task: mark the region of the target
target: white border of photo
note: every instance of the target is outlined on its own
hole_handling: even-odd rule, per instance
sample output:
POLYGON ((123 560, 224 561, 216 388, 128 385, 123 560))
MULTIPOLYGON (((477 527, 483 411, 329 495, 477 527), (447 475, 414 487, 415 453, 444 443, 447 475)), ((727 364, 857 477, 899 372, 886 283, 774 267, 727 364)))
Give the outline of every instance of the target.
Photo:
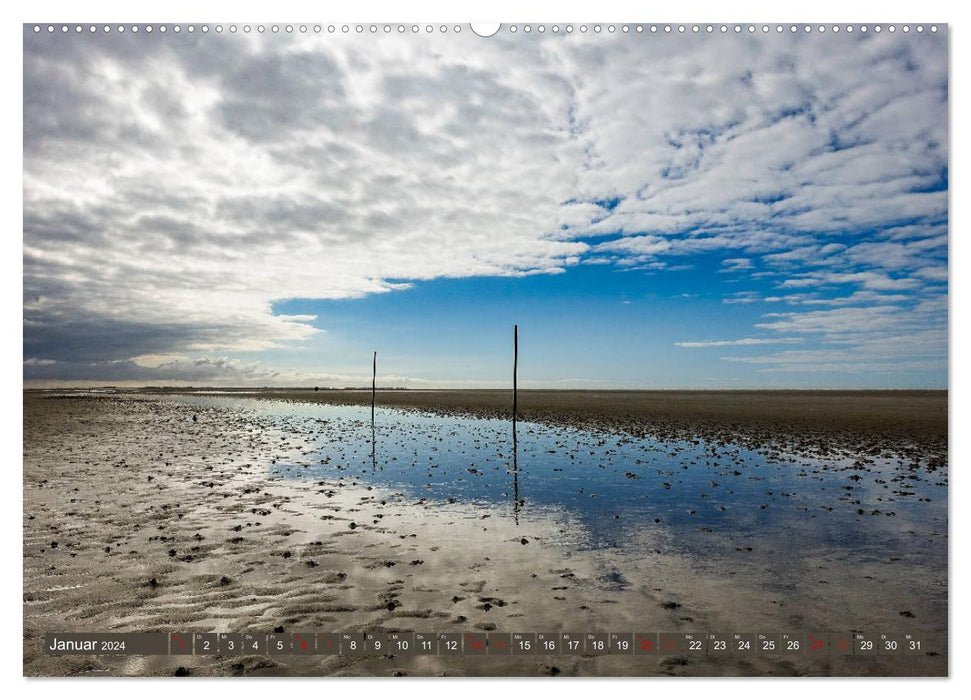
MULTIPOLYGON (((2 510, 5 551, 22 551, 22 470, 15 468, 22 458, 22 110, 13 106, 22 95, 22 22, 210 22, 217 20, 339 22, 427 22, 468 25, 470 20, 489 22, 505 19, 521 23, 555 22, 633 22, 671 23, 786 20, 807 23, 948 23, 951 40, 951 125, 971 123, 967 89, 969 43, 960 40, 969 25, 957 4, 943 1, 854 3, 843 0, 818 0, 797 7, 768 1, 741 0, 728 4, 711 0, 665 5, 619 0, 539 2, 527 4, 519 0, 461 3, 443 0, 413 0, 409 3, 375 0, 339 5, 283 0, 274 2, 242 0, 222 5, 176 0, 156 4, 89 0, 85 3, 54 0, 40 4, 8 3, 4 8, 3 74, 8 106, 4 113, 3 192, 7 193, 2 255, 3 327, 15 336, 2 345, 4 393, 3 457, 6 501, 2 510)), ((729 693, 737 697, 806 700, 820 696, 871 694, 881 699, 910 699, 919 695, 956 696, 971 674, 962 664, 968 652, 967 604, 958 593, 966 579, 967 564, 954 542, 967 543, 967 519, 951 505, 950 554, 950 680, 902 679, 725 679, 721 678, 631 679, 452 679, 209 679, 205 681, 178 679, 23 679, 22 674, 22 568, 11 561, 3 583, 4 622, 3 677, 16 685, 15 693, 37 698, 96 694, 105 698, 205 697, 226 693, 238 698, 266 698, 281 692, 311 695, 409 698, 454 697, 470 700, 501 694, 515 696, 554 694, 560 700, 608 694, 618 698, 665 694, 683 697, 729 693)), ((949 192, 951 295, 950 391, 951 463, 949 506, 963 489, 963 457, 970 457, 967 434, 955 429, 967 419, 967 370, 956 360, 967 346, 967 309, 959 265, 967 271, 965 232, 958 233, 967 196, 955 196, 949 192)), ((951 161, 968 162, 967 141, 961 128, 951 129, 951 161)), ((950 186, 961 188, 961 175, 950 186)))

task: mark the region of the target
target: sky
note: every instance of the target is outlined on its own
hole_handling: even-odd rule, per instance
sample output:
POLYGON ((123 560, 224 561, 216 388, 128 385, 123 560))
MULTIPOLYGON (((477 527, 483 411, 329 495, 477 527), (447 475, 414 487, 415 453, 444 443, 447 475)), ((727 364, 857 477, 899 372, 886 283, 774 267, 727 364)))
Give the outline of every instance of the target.
POLYGON ((378 384, 419 388, 510 386, 513 324, 519 324, 521 388, 943 388, 947 387, 948 179, 947 33, 704 34, 502 32, 488 39, 463 33, 293 33, 35 32, 24 29, 24 385, 167 384, 242 386, 353 386, 370 384, 371 352, 378 351, 378 384))

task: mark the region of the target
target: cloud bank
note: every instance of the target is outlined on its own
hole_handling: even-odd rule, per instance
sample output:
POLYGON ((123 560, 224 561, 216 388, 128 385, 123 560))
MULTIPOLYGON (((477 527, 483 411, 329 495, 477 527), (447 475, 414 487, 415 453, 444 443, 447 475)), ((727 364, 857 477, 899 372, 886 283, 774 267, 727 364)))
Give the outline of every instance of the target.
POLYGON ((273 302, 289 299, 348 299, 393 292, 431 279, 559 273, 586 262, 658 272, 691 265, 696 256, 721 256, 720 276, 759 288, 726 295, 724 302, 763 305, 764 317, 742 340, 681 339, 683 349, 813 342, 814 348, 727 357, 772 371, 828 371, 834 367, 939 366, 946 361, 948 124, 946 36, 654 36, 446 35, 398 36, 155 34, 36 35, 24 29, 24 378, 139 380, 149 375, 203 381, 275 383, 302 379, 283 370, 232 362, 232 354, 295 346, 319 333, 313 316, 273 314, 273 302), (150 369, 134 359, 148 356, 186 357, 150 369))

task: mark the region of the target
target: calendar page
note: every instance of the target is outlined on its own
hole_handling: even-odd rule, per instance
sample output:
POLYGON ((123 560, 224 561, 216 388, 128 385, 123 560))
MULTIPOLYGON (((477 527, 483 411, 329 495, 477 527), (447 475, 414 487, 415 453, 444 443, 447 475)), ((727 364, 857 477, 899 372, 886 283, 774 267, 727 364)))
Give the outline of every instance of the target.
POLYGON ((948 676, 948 25, 929 23, 138 23, 26 23, 23 29, 23 675, 56 677, 417 676, 948 676))

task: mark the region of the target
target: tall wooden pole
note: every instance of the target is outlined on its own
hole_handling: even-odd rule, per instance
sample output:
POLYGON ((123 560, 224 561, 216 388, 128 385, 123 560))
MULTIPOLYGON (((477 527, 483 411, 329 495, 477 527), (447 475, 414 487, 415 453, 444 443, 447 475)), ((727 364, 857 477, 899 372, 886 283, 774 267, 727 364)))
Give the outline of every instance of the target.
POLYGON ((513 401, 513 438, 515 444, 516 438, 516 425, 518 417, 518 324, 514 324, 514 360, 513 383, 514 392, 513 401))
POLYGON ((372 472, 376 472, 376 444, 375 421, 375 403, 376 381, 376 350, 373 354, 372 379, 371 412, 372 444, 371 458, 372 462, 372 472))
POLYGON ((514 357, 513 380, 513 416, 512 433, 513 443, 512 447, 513 461, 514 491, 514 515, 516 524, 519 524, 518 514, 519 508, 518 467, 517 418, 518 420, 518 324, 514 324, 514 357))

